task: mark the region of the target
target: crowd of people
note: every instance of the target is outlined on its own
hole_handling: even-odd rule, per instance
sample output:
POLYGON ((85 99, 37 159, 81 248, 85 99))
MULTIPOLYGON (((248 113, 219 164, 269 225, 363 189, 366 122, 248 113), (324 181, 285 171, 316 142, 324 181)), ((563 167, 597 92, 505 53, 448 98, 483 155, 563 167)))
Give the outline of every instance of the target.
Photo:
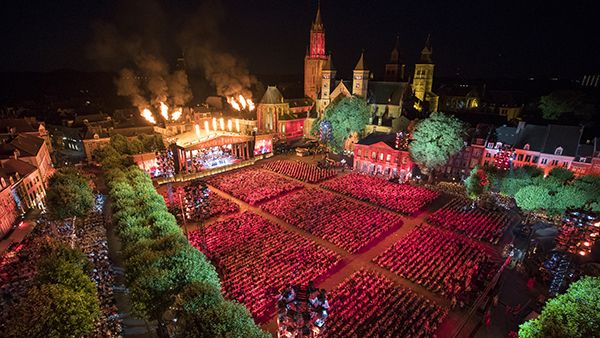
POLYGON ((206 254, 216 267, 221 279, 224 292, 227 298, 236 300, 244 304, 257 320, 266 320, 268 315, 275 311, 278 292, 288 285, 305 284, 329 271, 340 259, 338 255, 297 234, 288 231, 251 212, 244 212, 213 223, 202 231, 198 230, 189 234, 190 243, 206 254))
POLYGON ((51 234, 40 227, 36 227, 20 244, 11 246, 2 255, 0 259, 0 307, 2 310, 0 313, 0 337, 7 336, 6 331, 8 322, 10 318, 12 311, 26 294, 32 285, 33 279, 36 273, 36 267, 40 257, 39 249, 44 242, 44 238, 51 234))
MULTIPOLYGON (((214 192, 210 191, 208 193, 207 201, 198 212, 188 213, 191 218, 190 221, 195 222, 199 222, 204 221, 210 218, 235 213, 241 209, 238 204, 226 198, 220 196, 214 192)), ((170 212, 181 220, 181 209, 185 207, 186 203, 182 200, 180 205, 179 195, 186 195, 182 187, 176 187, 170 194, 168 190, 160 191, 170 212)))
POLYGON ((223 146, 214 146, 216 147, 206 148, 195 150, 190 159, 188 159, 188 172, 198 172, 209 169, 218 167, 220 166, 232 164, 239 161, 232 153, 231 147, 223 146))
POLYGON ((453 303, 461 302, 462 306, 478 293, 481 282, 489 279, 489 266, 492 261, 490 249, 486 248, 481 244, 456 234, 427 225, 420 225, 389 248, 379 256, 374 259, 375 263, 391 271, 404 278, 408 279, 433 291, 438 292, 452 300, 453 303))
POLYGON ((52 222, 58 234, 58 239, 68 243, 73 242, 74 246, 82 250, 89 260, 92 268, 90 277, 95 283, 97 287, 98 296, 100 303, 101 314, 96 323, 95 336, 100 337, 117 337, 121 336, 122 330, 122 321, 120 318, 113 293, 114 279, 114 272, 108 254, 108 245, 105 219, 102 212, 105 200, 104 195, 96 195, 95 206, 93 210, 84 218, 80 219, 76 222, 75 231, 73 231, 73 223, 62 221, 52 222))
POLYGON ((278 328, 278 337, 282 338, 286 337, 293 338, 302 336, 305 337, 322 337, 326 329, 326 321, 329 315, 330 308, 325 289, 315 288, 314 281, 310 281, 306 287, 299 285, 291 285, 281 291, 277 304, 278 310, 277 318, 278 328))
POLYGON ((407 289, 397 286, 382 275, 365 269, 360 269, 330 292, 331 306, 330 315, 327 332, 329 337, 435 337, 440 324, 446 317, 448 310, 426 299, 407 289))
POLYGON ((510 223, 509 217, 504 213, 490 211, 472 206, 472 201, 462 198, 455 198, 443 207, 432 214, 428 220, 429 223, 445 229, 466 235, 470 238, 497 244, 510 223))
POLYGON ((262 202, 269 200, 287 192, 302 188, 303 184, 280 176, 267 170, 255 169, 244 169, 211 177, 207 179, 207 183, 240 199, 252 205, 256 205, 262 202))
POLYGON ((397 184, 375 177, 367 175, 354 173, 332 179, 321 184, 321 187, 387 208, 394 211, 409 215, 413 215, 439 196, 439 193, 422 187, 413 186, 406 184, 397 184))
POLYGON ((337 175, 336 170, 330 169, 322 169, 304 162, 298 161, 278 160, 276 161, 268 162, 263 167, 269 170, 309 183, 317 183, 337 175))
POLYGON ((326 240, 352 253, 356 253, 374 239, 378 237, 391 228, 401 226, 402 222, 400 215, 372 206, 365 205, 347 198, 341 197, 333 193, 317 189, 304 189, 286 195, 259 206, 264 210, 289 223, 326 240))

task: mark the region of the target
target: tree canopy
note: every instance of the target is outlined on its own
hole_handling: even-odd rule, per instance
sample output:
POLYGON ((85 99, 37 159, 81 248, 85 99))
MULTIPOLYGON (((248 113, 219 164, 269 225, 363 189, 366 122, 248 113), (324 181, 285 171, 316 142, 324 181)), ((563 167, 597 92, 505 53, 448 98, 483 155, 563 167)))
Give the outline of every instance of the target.
POLYGON ((464 133, 463 124, 457 118, 440 113, 434 112, 427 118, 417 123, 414 130, 409 148, 412 159, 417 163, 425 166, 430 169, 434 169, 447 163, 450 157, 458 153, 464 145, 463 137, 464 133))
POLYGON ((592 337, 597 336, 600 325, 600 311, 599 307, 600 301, 600 277, 584 277, 571 285, 567 292, 549 300, 545 305, 539 317, 521 324, 519 328, 519 337, 524 338, 560 338, 564 337, 577 338, 592 337))
POLYGON ((486 171, 476 166, 471 171, 469 177, 466 178, 464 183, 467 193, 471 199, 477 199, 481 194, 489 189, 490 184, 487 175, 486 171))
POLYGON ((585 95, 583 92, 575 90, 558 90, 540 98, 539 107, 542 113, 543 118, 549 120, 557 120, 566 113, 574 113, 580 117, 584 118, 588 118, 592 115, 593 106, 585 103, 585 95))
POLYGON ((345 141, 354 134, 363 132, 369 120, 370 116, 369 109, 365 100, 358 97, 345 97, 335 101, 326 108, 323 118, 317 123, 318 133, 322 130, 321 125, 323 124, 331 128, 331 136, 324 140, 333 150, 338 151, 343 150, 345 141))
POLYGON ((87 181, 77 170, 68 168, 61 168, 49 179, 47 194, 46 198, 49 210, 55 216, 60 219, 70 218, 76 216, 81 217, 87 214, 93 205, 94 201, 94 197, 91 189, 87 181))

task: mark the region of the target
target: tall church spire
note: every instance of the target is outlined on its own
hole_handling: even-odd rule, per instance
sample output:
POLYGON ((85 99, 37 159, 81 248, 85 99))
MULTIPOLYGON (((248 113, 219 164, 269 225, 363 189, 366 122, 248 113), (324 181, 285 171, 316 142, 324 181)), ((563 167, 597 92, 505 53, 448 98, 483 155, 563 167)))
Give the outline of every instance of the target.
POLYGON ((432 58, 432 54, 431 37, 429 33, 428 35, 425 44, 425 45, 421 52, 420 62, 423 63, 433 63, 432 58))
POLYGON ((398 63, 399 59, 399 35, 396 36, 395 44, 391 52, 390 57, 390 63, 398 63))
POLYGON ((355 70, 365 70, 364 63, 364 50, 362 50, 361 53, 360 57, 354 69, 355 70))
POLYGON ((315 31, 322 31, 323 29, 323 25, 321 17, 320 6, 320 1, 318 1, 317 11, 315 19, 312 25, 312 30, 315 31))

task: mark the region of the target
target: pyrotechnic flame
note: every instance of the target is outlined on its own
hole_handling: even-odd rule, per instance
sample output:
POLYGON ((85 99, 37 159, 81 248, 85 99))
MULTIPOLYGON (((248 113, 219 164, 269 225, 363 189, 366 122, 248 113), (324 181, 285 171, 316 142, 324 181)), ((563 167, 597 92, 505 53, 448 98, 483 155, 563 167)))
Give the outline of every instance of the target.
POLYGON ((182 113, 182 108, 176 108, 173 112, 171 116, 171 119, 174 121, 176 121, 181 117, 182 113))
POLYGON ((255 109, 255 105, 251 99, 248 99, 246 100, 249 108, 249 111, 253 111, 255 109))
POLYGON ((141 116, 145 118, 146 120, 152 124, 156 124, 156 121, 152 113, 148 108, 144 108, 141 113, 141 116))
POLYGON ((168 107, 164 102, 160 102, 160 111, 162 116, 165 120, 169 120, 168 107))
POLYGON ((195 133, 198 139, 200 140, 201 136, 200 131, 200 126, 197 124, 195 124, 195 133))
POLYGON ((242 109, 246 109, 246 105, 247 106, 245 98, 240 94, 238 97, 240 103, 242 107, 242 109))

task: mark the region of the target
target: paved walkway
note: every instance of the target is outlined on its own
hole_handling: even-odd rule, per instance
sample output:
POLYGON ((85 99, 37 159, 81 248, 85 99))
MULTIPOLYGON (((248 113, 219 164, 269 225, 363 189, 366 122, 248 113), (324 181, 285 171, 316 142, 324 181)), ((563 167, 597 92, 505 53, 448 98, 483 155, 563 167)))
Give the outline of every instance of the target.
MULTIPOLYGON (((323 239, 290 224, 262 210, 209 185, 210 190, 223 197, 233 201, 240 206, 240 212, 249 211, 257 214, 289 231, 299 234, 339 254, 342 258, 336 267, 315 281, 318 287, 328 290, 332 290, 346 278, 359 269, 366 267, 384 275, 398 285, 409 289, 443 306, 449 307, 450 303, 447 299, 419 285, 401 277, 375 264, 371 261, 417 226, 423 223, 431 213, 446 204, 450 197, 444 194, 416 216, 403 216, 403 226, 392 229, 370 243, 358 253, 352 254, 323 239)), ((464 313, 452 310, 442 327, 440 337, 451 337, 456 326, 464 313)), ((276 319, 273 312, 273 318, 261 326, 275 336, 277 331, 276 319)), ((341 198, 350 199, 360 204, 378 207, 378 206, 346 196, 333 191, 325 190, 337 195, 341 198)), ((318 184, 313 184, 297 181, 304 184, 305 188, 321 189, 318 184)), ((204 226, 209 225, 215 221, 225 219, 233 215, 228 215, 209 220, 204 226)), ((199 224, 192 224, 191 229, 199 228, 199 224)), ((287 176, 279 175, 288 178, 287 176)))

